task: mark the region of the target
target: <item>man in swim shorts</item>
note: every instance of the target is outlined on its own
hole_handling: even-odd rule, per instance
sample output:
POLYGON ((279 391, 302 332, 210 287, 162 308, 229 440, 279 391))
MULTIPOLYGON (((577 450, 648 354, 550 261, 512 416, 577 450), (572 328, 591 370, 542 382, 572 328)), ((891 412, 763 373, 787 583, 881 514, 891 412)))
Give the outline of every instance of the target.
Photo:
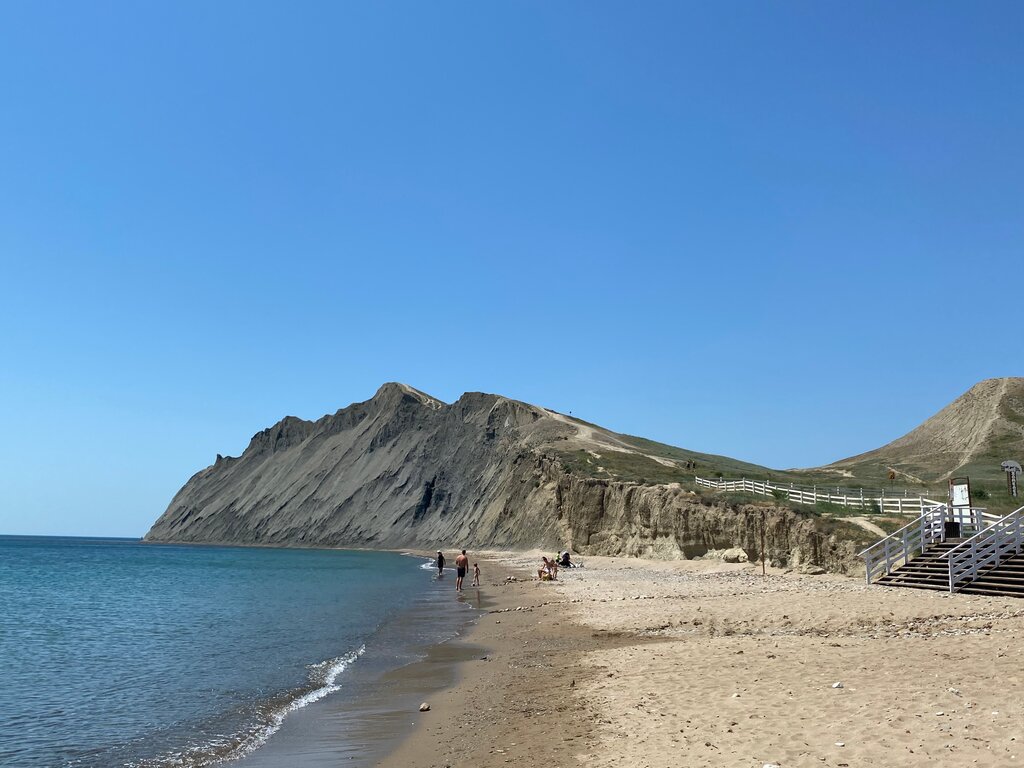
POLYGON ((457 571, 456 590, 460 592, 462 591, 462 583, 467 571, 469 560, 465 549, 463 549, 455 562, 457 571))

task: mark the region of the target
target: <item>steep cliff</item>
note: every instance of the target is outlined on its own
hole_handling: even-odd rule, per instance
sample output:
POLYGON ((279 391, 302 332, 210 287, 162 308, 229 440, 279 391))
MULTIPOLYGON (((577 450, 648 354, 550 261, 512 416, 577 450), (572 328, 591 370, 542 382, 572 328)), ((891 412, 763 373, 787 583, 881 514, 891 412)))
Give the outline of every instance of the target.
POLYGON ((818 563, 837 570, 847 564, 859 537, 857 529, 833 523, 828 530, 819 518, 769 506, 735 505, 704 499, 673 481, 687 477, 694 463, 719 459, 637 440, 541 408, 495 395, 469 393, 450 405, 402 384, 385 384, 373 398, 312 422, 290 417, 255 435, 240 458, 221 458, 189 480, 146 536, 147 540, 292 546, 545 547, 567 546, 580 553, 689 557, 741 545, 753 557, 759 557, 762 525, 768 557, 777 563, 818 563))

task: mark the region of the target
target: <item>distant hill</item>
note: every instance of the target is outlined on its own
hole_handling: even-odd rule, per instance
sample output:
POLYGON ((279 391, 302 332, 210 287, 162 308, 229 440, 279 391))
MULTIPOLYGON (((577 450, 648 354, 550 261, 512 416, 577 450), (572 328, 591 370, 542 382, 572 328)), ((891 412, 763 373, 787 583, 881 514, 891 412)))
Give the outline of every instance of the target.
POLYGON ((973 487, 986 489, 995 501, 1005 496, 1005 476, 999 465, 1006 459, 1024 461, 1024 377, 983 380, 909 433, 880 448, 811 471, 874 485, 885 483, 890 471, 896 472, 899 484, 941 488, 952 476, 970 476, 973 487))

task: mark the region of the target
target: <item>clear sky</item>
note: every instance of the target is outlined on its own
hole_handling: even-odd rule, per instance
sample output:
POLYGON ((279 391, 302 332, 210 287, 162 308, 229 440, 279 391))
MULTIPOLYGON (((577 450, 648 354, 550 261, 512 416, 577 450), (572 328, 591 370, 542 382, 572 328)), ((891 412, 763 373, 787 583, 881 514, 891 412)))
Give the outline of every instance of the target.
POLYGON ((220 454, 238 455, 254 433, 288 414, 312 419, 372 395, 381 382, 398 379, 450 402, 467 390, 489 391, 566 411, 613 429, 782 468, 818 465, 878 446, 899 436, 983 378, 1021 374, 1021 287, 1024 234, 1024 4, 1017 2, 546 2, 487 3, 41 2, 0 3, 0 359, 0 533, 142 535, 184 481, 220 454))

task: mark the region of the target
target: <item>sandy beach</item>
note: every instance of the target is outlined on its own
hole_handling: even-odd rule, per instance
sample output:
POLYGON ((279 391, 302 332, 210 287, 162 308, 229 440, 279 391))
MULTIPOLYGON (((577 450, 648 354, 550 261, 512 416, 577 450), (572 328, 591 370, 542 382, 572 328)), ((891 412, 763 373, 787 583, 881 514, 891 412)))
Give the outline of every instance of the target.
POLYGON ((867 586, 857 579, 834 575, 810 576, 771 570, 764 579, 758 565, 730 565, 715 561, 650 561, 585 557, 585 568, 561 571, 558 583, 531 580, 540 553, 491 553, 483 587, 493 604, 466 639, 480 654, 459 664, 456 684, 428 697, 432 711, 417 715, 412 733, 381 764, 388 768, 574 764, 597 766, 827 766, 897 765, 1008 766, 1024 759, 1024 646, 1024 605, 1021 601, 867 586), (505 584, 505 574, 514 572, 519 580, 505 584))

